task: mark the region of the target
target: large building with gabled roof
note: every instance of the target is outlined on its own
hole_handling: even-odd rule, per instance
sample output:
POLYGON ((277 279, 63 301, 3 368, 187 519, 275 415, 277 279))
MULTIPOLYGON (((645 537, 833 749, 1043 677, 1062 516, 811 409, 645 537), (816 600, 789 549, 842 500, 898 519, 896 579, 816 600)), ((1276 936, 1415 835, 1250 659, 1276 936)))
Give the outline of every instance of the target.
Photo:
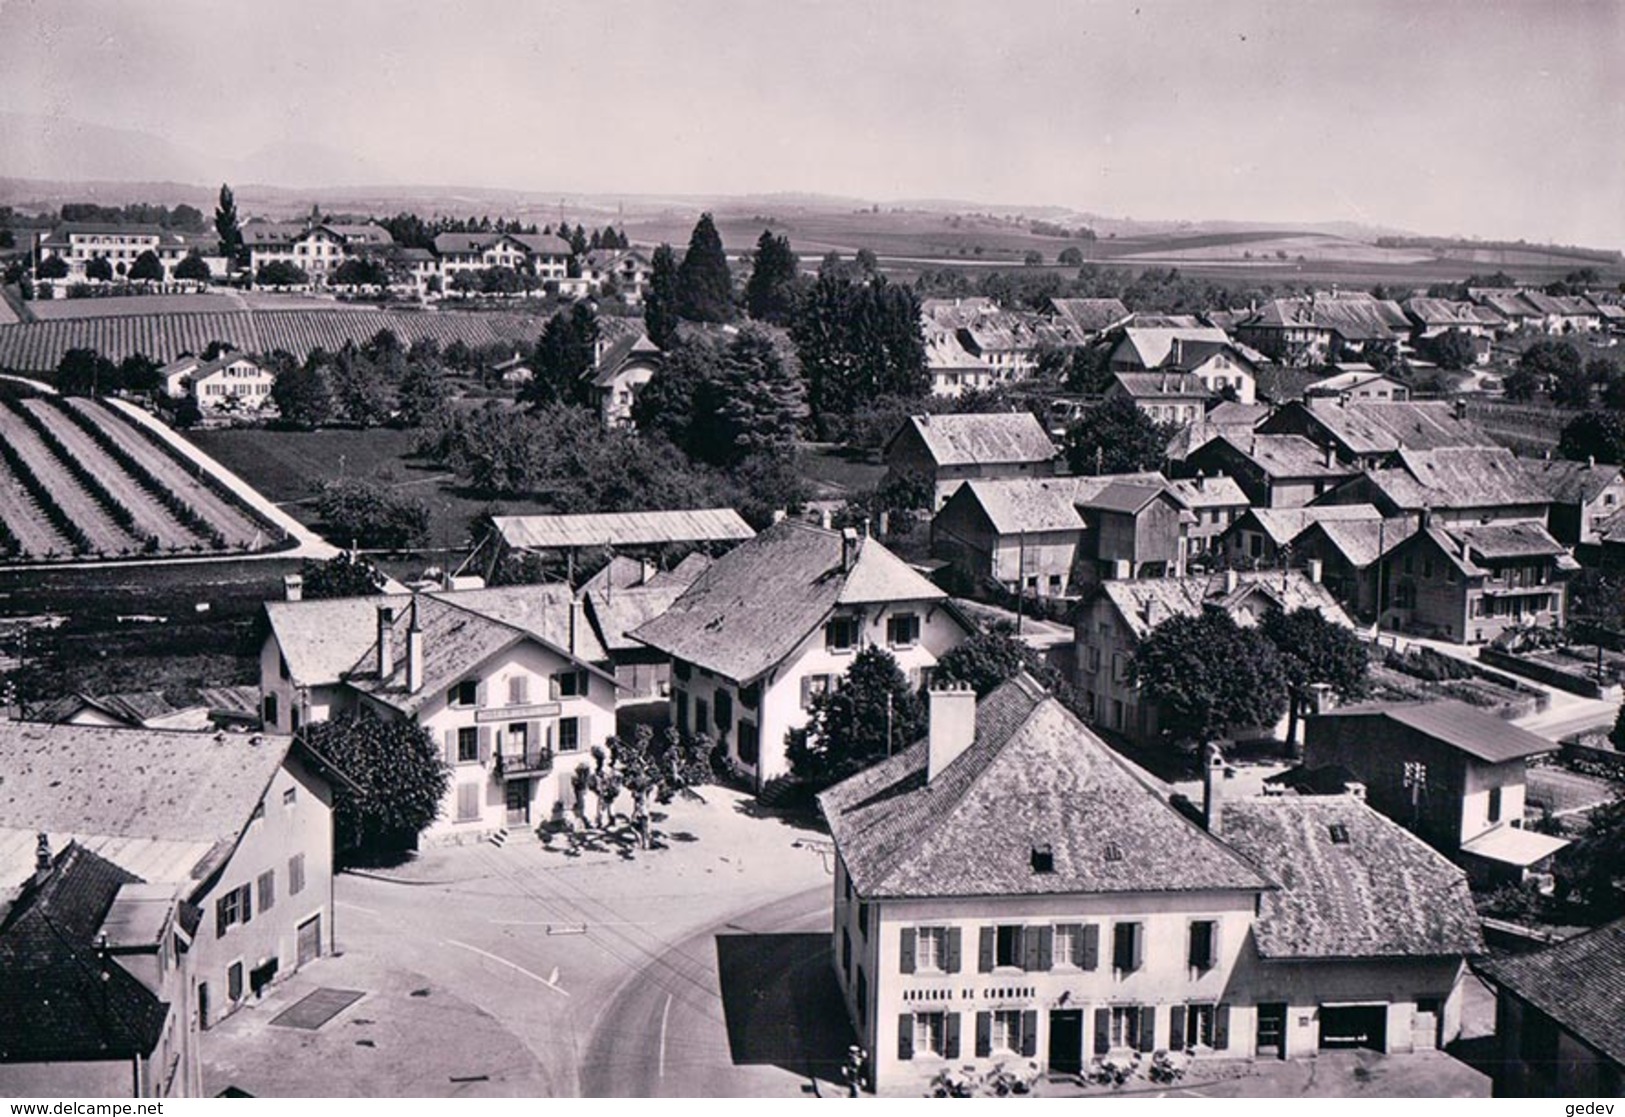
POLYGON ((933 488, 932 509, 940 508, 963 481, 975 479, 1005 479, 1052 475, 1058 450, 1036 418, 1028 412, 949 415, 920 415, 911 417, 888 442, 884 452, 890 483, 912 479, 933 488))

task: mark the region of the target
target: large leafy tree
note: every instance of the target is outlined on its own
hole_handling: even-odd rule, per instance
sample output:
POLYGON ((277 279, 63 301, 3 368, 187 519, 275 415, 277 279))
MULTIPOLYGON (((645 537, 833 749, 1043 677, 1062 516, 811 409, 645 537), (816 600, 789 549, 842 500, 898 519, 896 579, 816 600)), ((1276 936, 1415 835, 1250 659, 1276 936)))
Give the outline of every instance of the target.
POLYGON ((776 236, 765 229, 758 241, 754 255, 753 268, 745 290, 746 308, 752 318, 777 325, 788 325, 794 310, 799 260, 792 250, 787 236, 776 236))
MULTIPOLYGON (((1615 917, 1625 910, 1625 897, 1620 886, 1625 874, 1625 794, 1616 794, 1615 799, 1590 811, 1584 833, 1554 857, 1553 870, 1559 894, 1577 899, 1588 907, 1592 916, 1600 921, 1615 917)), ((1616 724, 1616 741, 1625 736, 1616 724)))
POLYGON ((303 285, 309 281, 307 273, 288 261, 275 260, 261 265, 255 275, 254 282, 256 286, 292 286, 303 285))
POLYGON ((447 389, 444 370, 435 359, 409 359, 397 389, 397 419, 401 425, 412 428, 422 427, 436 421, 449 404, 449 393, 447 389))
POLYGON ((1285 710, 1289 683, 1278 653, 1270 640, 1255 628, 1242 628, 1222 609, 1210 608, 1195 616, 1175 616, 1157 626, 1139 645, 1133 662, 1133 675, 1143 695, 1159 707, 1162 734, 1173 741, 1200 746, 1241 728, 1273 724, 1285 710))
POLYGON ((352 341, 348 341, 327 366, 328 381, 339 418, 363 428, 377 425, 389 419, 392 409, 390 386, 377 364, 352 341))
MULTIPOLYGON (((1542 340, 1536 342, 1521 354, 1514 371, 1505 381, 1506 393, 1515 398, 1529 398, 1537 391, 1549 391, 1556 399, 1573 390, 1564 386, 1584 382, 1583 362, 1579 352, 1571 343, 1554 340, 1542 340)), ((1589 384, 1584 394, 1589 400, 1589 384)))
POLYGON ((671 244, 660 244, 652 254, 650 282, 644 309, 645 328, 651 341, 665 351, 671 350, 677 341, 679 320, 678 293, 679 288, 677 259, 671 244))
POLYGON ((208 265, 196 251, 190 253, 177 264, 174 270, 175 278, 182 279, 207 282, 212 276, 208 265))
POLYGON ((1455 371, 1467 368, 1473 363, 1476 355, 1472 338, 1461 330, 1453 328, 1433 337, 1424 339, 1417 344, 1423 355, 1443 369, 1449 371, 1455 371))
POLYGON ((316 508, 324 526, 332 537, 347 544, 372 548, 405 549, 419 543, 427 536, 429 523, 428 509, 421 501, 399 495, 378 482, 351 478, 329 482, 323 485, 317 498, 316 508))
POLYGON ((894 658, 883 648, 869 646, 859 652, 836 688, 814 699, 807 728, 790 732, 787 744, 792 771, 797 777, 815 785, 830 785, 917 741, 928 729, 925 707, 894 658))
POLYGON ((908 288, 888 284, 882 276, 863 283, 824 273, 801 299, 790 331, 807 380, 809 409, 822 434, 828 435, 831 418, 850 415, 881 397, 920 398, 930 389, 917 296, 908 288))
POLYGON ((678 270, 678 310, 682 319, 703 323, 717 323, 729 321, 734 317, 732 279, 722 242, 710 212, 703 212, 692 232, 689 244, 678 270))
POLYGON ((93 348, 74 348, 66 351, 58 364, 55 377, 57 386, 64 394, 86 396, 99 394, 115 390, 120 386, 117 366, 93 348))
POLYGON ((805 390, 799 372, 771 337, 760 328, 746 327, 729 343, 722 360, 717 411, 718 428, 714 464, 733 467, 749 457, 764 454, 787 454, 793 451, 799 425, 806 415, 805 390))
POLYGON ((106 256, 96 256, 85 262, 84 274, 87 279, 107 282, 113 279, 113 270, 111 262, 106 256))
POLYGON ((1002 683, 1025 671, 1058 695, 1064 695, 1070 690, 1056 669, 1044 661, 1039 652, 1015 638, 1011 625, 1004 623, 989 630, 977 632, 939 658, 933 674, 934 681, 962 683, 974 689, 978 697, 984 697, 1002 683))
POLYGON ((129 269, 128 276, 131 280, 146 281, 162 281, 165 276, 165 271, 162 263, 156 253, 149 249, 144 251, 139 254, 129 269))
POLYGON ((301 732, 309 746, 339 769, 349 780, 334 781, 334 837, 340 858, 349 862, 413 845, 418 834, 436 819, 451 782, 450 768, 426 729, 411 720, 385 719, 364 711, 345 713, 330 720, 309 725, 301 732))
POLYGON ((1177 429, 1170 424, 1160 424, 1153 420, 1128 397, 1118 396, 1107 400, 1084 413, 1067 431, 1064 449, 1072 473, 1091 475, 1156 470, 1162 466, 1168 443, 1177 429))
POLYGON ((42 280, 54 280, 66 278, 70 271, 68 263, 61 256, 51 255, 41 261, 36 270, 37 277, 42 280))
POLYGON ((320 365, 307 365, 280 370, 272 386, 271 396, 284 422, 295 426, 314 428, 332 421, 337 411, 331 386, 325 368, 320 365))
POLYGON ((220 254, 225 257, 229 264, 237 262, 242 254, 243 238, 233 192, 227 183, 221 185, 214 219, 214 224, 218 240, 220 254))
POLYGON ((658 736, 648 724, 638 724, 630 738, 612 737, 609 741, 609 758, 618 777, 616 782, 600 781, 603 786, 624 788, 631 796, 633 804, 632 822, 641 847, 651 846, 651 802, 668 803, 678 794, 699 798, 692 788, 709 782, 712 776, 708 743, 685 738, 670 727, 658 736))
POLYGON ((302 588, 303 597, 309 600, 369 596, 381 593, 385 584, 384 576, 366 558, 342 552, 328 560, 305 559, 301 566, 302 588))
POLYGON ((1328 684, 1340 700, 1354 699, 1365 693, 1369 679, 1369 654, 1367 648, 1351 630, 1328 620, 1314 608, 1302 608, 1289 612, 1277 610, 1266 615, 1261 628, 1266 636, 1276 647, 1288 684, 1288 746, 1296 750, 1297 726, 1315 684, 1328 684))
POLYGON ((1619 411, 1594 409, 1580 414, 1566 424, 1561 432, 1558 448, 1560 454, 1567 459, 1581 461, 1593 458, 1600 462, 1615 464, 1625 463, 1625 414, 1619 411))
POLYGON ((539 405, 559 403, 582 405, 589 401, 589 386, 584 376, 594 367, 599 328, 596 312, 586 302, 579 302, 549 318, 535 349, 533 360, 535 377, 525 388, 525 398, 539 405))

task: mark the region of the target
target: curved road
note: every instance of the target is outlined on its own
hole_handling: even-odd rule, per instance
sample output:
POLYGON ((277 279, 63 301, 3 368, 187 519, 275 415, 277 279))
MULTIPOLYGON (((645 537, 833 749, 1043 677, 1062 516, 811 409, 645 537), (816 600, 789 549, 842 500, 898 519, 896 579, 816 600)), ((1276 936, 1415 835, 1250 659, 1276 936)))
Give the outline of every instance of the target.
POLYGON ((693 934, 626 980, 601 1010, 581 1054, 579 1092, 582 1097, 725 1096, 802 1096, 810 1092, 815 1074, 826 1097, 839 1074, 839 1060, 821 1059, 820 1052, 845 1052, 845 1018, 831 1019, 831 1005, 816 994, 834 989, 829 946, 830 888, 823 885, 792 895, 693 934), (704 959, 703 985, 666 980, 674 964, 692 966, 704 959), (725 995, 718 972, 718 937, 725 937, 731 986, 725 995), (735 1064, 735 1043, 751 1049, 750 1064, 735 1064))

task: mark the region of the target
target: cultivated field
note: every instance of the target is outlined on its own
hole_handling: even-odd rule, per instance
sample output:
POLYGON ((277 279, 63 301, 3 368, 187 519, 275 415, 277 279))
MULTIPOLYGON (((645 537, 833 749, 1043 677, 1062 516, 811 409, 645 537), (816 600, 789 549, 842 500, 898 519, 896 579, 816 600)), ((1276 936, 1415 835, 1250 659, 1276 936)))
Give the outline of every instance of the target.
POLYGON ((301 358, 316 346, 337 350, 347 341, 365 342, 382 329, 392 330, 406 345, 421 338, 432 338, 446 345, 457 339, 472 347, 522 340, 534 341, 546 323, 542 316, 518 313, 419 312, 367 310, 287 310, 283 309, 168 314, 156 313, 47 321, 0 326, 0 367, 32 372, 52 371, 70 348, 92 348, 116 362, 138 352, 164 364, 185 352, 201 352, 211 341, 220 340, 257 354, 283 349, 301 358))
POLYGON ((12 563, 64 561, 75 558, 162 558, 263 551, 281 544, 281 533, 244 507, 221 484, 97 400, 52 398, 6 400, 0 407, 0 560, 12 563))
POLYGON ((252 310, 342 310, 347 308, 330 298, 320 298, 299 294, 213 289, 203 293, 43 300, 28 301, 22 304, 25 320, 45 321, 166 314, 215 313, 252 310))

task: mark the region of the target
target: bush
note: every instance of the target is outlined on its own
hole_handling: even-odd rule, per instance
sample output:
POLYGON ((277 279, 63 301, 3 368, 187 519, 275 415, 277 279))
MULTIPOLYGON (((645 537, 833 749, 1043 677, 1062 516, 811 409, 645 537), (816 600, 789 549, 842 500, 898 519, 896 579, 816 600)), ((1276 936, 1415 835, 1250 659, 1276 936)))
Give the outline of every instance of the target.
POLYGON ((342 480, 323 485, 317 500, 317 509, 325 528, 340 542, 362 547, 398 550, 408 548, 420 542, 428 535, 429 510, 421 501, 401 497, 375 482, 363 480, 342 480))

